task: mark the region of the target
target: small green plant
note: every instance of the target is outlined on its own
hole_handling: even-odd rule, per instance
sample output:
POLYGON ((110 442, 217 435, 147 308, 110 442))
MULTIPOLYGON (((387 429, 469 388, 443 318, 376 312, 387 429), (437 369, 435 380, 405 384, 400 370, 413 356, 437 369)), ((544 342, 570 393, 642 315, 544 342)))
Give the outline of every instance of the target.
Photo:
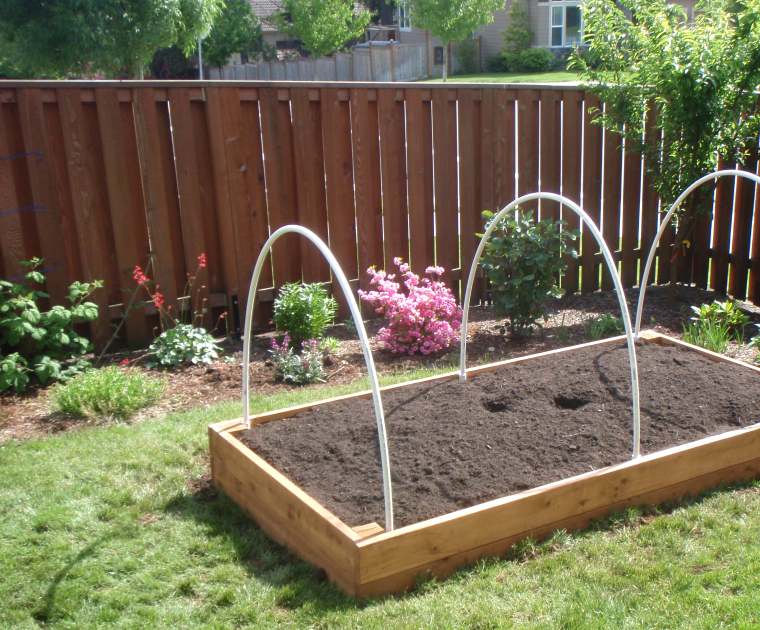
POLYGON ((66 305, 55 305, 46 311, 40 309, 40 301, 49 298, 48 294, 38 288, 44 283, 45 277, 41 269, 44 260, 36 258, 21 263, 27 270, 22 283, 0 280, 0 392, 11 389, 17 392, 23 392, 31 382, 36 382, 43 385, 56 381, 63 381, 79 373, 90 364, 84 357, 91 349, 90 341, 77 332, 77 325, 95 320, 98 316, 98 306, 87 298, 103 284, 99 281, 72 283, 69 288, 66 305))
POLYGON ((94 417, 126 420, 139 410, 157 402, 164 390, 164 383, 162 379, 146 375, 138 371, 111 366, 105 368, 87 371, 58 386, 54 392, 53 399, 56 410, 77 417, 94 417))
POLYGON ((317 340, 313 339, 304 341, 301 346, 301 352, 297 353, 293 350, 290 338, 286 333, 281 343, 277 343, 276 339, 273 339, 269 353, 274 366, 277 380, 294 385, 302 385, 325 381, 325 376, 323 364, 323 352, 317 340))
POLYGON ((179 324, 166 330, 151 343, 149 350, 152 354, 152 358, 147 364, 151 367, 174 367, 187 364, 197 365, 201 364, 208 365, 219 357, 220 349, 211 335, 203 328, 194 326, 190 324, 179 324))
POLYGON ((544 48, 528 48, 519 52, 504 52, 502 56, 503 58, 503 64, 507 72, 544 72, 554 68, 558 64, 557 59, 552 52, 544 48))
POLYGON ((318 283, 289 283, 282 287, 277 298, 274 303, 274 322, 277 330, 287 332, 291 343, 291 347, 300 347, 303 342, 310 339, 319 339, 323 337, 326 328, 333 323, 337 309, 337 303, 335 299, 329 296, 324 287, 318 283))
MULTIPOLYGON (((577 257, 577 252, 570 245, 577 237, 577 233, 564 229, 564 223, 545 220, 536 222, 531 213, 518 211, 516 215, 502 220, 487 243, 480 263, 490 284, 491 297, 497 313, 508 318, 510 331, 514 334, 523 333, 547 315, 546 306, 549 298, 562 296, 562 291, 558 284, 559 275, 566 269, 565 255, 577 257)), ((494 217, 494 213, 487 211, 482 214, 486 220, 486 229, 494 217)))
POLYGON ((624 325, 622 319, 611 314, 605 313, 590 320, 586 325, 586 336, 592 340, 598 340, 604 338, 621 334, 624 332, 624 325))
POLYGON ((696 319, 689 322, 684 326, 683 335, 683 339, 687 342, 704 348, 713 352, 722 353, 727 349, 732 334, 728 326, 722 322, 710 319, 696 319))
POLYGON ((473 37, 469 37, 456 44, 456 58, 458 62, 458 74, 473 74, 479 71, 478 56, 478 49, 476 41, 473 37))
POLYGON ((698 307, 694 306, 690 307, 695 314, 690 318, 692 322, 702 323, 709 322, 716 324, 728 331, 729 337, 740 343, 744 340, 744 329, 749 323, 749 316, 737 306, 733 300, 729 300, 722 302, 716 300, 709 304, 703 304, 698 307))
POLYGON ((325 337, 319 341, 319 348, 323 353, 325 355, 331 355, 335 354, 338 349, 340 344, 339 340, 334 337, 325 337))
MULTIPOLYGON (((760 349, 760 324, 755 324, 756 329, 758 329, 758 334, 752 337, 749 343, 750 346, 756 348, 760 349)), ((760 353, 755 358, 755 363, 760 363, 760 353)))

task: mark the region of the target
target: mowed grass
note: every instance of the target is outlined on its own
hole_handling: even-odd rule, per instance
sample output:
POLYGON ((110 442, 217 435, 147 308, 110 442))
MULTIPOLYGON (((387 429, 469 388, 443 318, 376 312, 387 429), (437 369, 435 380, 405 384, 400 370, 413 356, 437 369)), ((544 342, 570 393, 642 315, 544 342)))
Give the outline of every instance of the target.
MULTIPOLYGON (((224 628, 231 627, 400 628, 682 628, 757 627, 760 617, 760 483, 722 491, 667 512, 630 511, 581 534, 558 534, 544 544, 523 543, 509 558, 486 561, 463 570, 447 581, 421 583, 416 591, 403 596, 360 603, 342 595, 316 571, 267 538, 231 501, 196 483, 208 471, 206 424, 238 416, 240 405, 232 403, 137 424, 90 428, 42 440, 0 446, 0 628, 100 628, 224 628)), ((254 400, 257 412, 362 388, 364 382, 338 388, 310 389, 254 400)))
MULTIPOLYGON (((575 73, 567 71, 552 71, 554 72, 532 73, 486 73, 450 76, 447 82, 460 83, 542 83, 567 82, 574 82, 580 80, 579 76, 575 73)), ((430 79, 423 82, 442 82, 442 79, 430 79)))

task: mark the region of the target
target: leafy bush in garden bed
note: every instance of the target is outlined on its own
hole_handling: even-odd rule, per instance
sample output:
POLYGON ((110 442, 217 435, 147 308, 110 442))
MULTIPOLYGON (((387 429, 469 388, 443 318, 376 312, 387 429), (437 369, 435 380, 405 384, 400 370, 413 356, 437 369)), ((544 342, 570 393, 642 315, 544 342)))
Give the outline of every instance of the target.
POLYGON ((386 349, 394 353, 413 355, 418 354, 428 355, 448 348, 458 337, 462 314, 451 291, 440 279, 445 270, 441 267, 427 267, 424 278, 410 271, 410 267, 399 258, 394 258, 394 264, 398 269, 401 282, 396 281, 397 276, 369 267, 371 291, 359 291, 360 298, 369 304, 387 320, 387 325, 379 330, 378 337, 386 349))
POLYGON ((335 299, 329 296, 325 288, 320 283, 290 283, 283 286, 274 302, 274 313, 273 317, 276 328, 288 334, 292 347, 298 347, 305 341, 311 339, 321 339, 327 327, 333 323, 337 309, 337 303, 335 299))
MULTIPOLYGON (((570 245, 577 237, 577 232, 566 230, 563 221, 535 220, 531 213, 518 210, 515 216, 503 218, 486 243, 480 264, 489 280, 491 296, 496 312, 508 318, 510 330, 513 334, 524 332, 547 315, 546 305, 549 298, 561 297, 562 293, 558 283, 560 274, 566 270, 565 254, 577 258, 577 252, 570 245)), ((486 230, 495 216, 493 212, 485 211, 486 230)))
POLYGON ((599 340, 608 337, 618 335, 623 333, 625 329, 622 319, 611 314, 605 313, 594 318, 586 324, 586 333, 589 338, 593 340, 599 340))
POLYGON ((277 380, 290 384, 301 385, 317 382, 324 382, 325 378, 323 363, 324 352, 316 338, 308 340, 302 342, 300 353, 296 353, 292 348, 290 336, 286 334, 280 343, 273 339, 269 353, 274 366, 277 380))
POLYGON ((58 386, 54 392, 54 404, 58 411, 77 417, 105 417, 126 420, 139 410, 157 402, 164 390, 163 380, 135 371, 112 366, 101 369, 91 370, 77 376, 66 383, 58 386))
MULTIPOLYGON (((197 325, 207 314, 206 298, 199 300, 196 286, 200 272, 207 267, 207 258, 204 252, 197 257, 197 268, 193 274, 189 274, 184 293, 190 304, 190 309, 178 309, 178 316, 174 314, 172 305, 166 305, 165 298, 160 291, 160 286, 152 281, 141 267, 135 266, 133 277, 137 285, 137 290, 144 289, 159 314, 159 319, 162 331, 149 347, 151 357, 147 363, 148 367, 177 367, 183 365, 209 364, 218 358, 221 350, 211 334, 204 328, 197 325)), ((227 313, 223 313, 219 319, 225 318, 227 313)))
POLYGON ((84 357, 91 349, 91 342, 76 331, 76 325, 93 321, 98 318, 98 305, 87 300, 93 292, 103 286, 101 281, 71 283, 68 292, 66 305, 54 305, 48 310, 41 310, 40 301, 49 298, 48 294, 34 287, 43 285, 45 277, 41 269, 43 259, 35 258, 21 263, 27 270, 23 282, 18 283, 0 279, 0 392, 11 389, 22 393, 33 381, 43 385, 56 381, 63 381, 79 373, 90 364, 84 357))
POLYGON ((695 314, 689 319, 698 325, 704 326, 708 322, 726 330, 727 334, 738 342, 742 341, 744 337, 744 328, 748 325, 750 320, 748 315, 738 307, 734 300, 729 300, 722 302, 716 300, 709 304, 703 304, 698 307, 692 305, 691 309, 695 314))

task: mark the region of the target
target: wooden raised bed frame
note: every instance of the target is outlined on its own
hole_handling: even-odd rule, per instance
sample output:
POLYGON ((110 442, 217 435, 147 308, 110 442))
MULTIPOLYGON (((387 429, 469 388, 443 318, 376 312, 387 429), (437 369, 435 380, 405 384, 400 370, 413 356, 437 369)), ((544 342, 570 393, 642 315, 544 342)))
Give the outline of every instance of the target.
MULTIPOLYGON (((325 570, 329 578, 348 594, 361 598, 403 591, 413 586, 420 575, 444 576, 478 558, 503 554, 519 540, 529 536, 539 539, 558 529, 575 530, 587 526, 588 522, 628 506, 654 504, 700 493, 723 483, 747 480, 760 476, 760 424, 706 438, 497 499, 387 532, 376 523, 350 528, 235 437, 244 428, 240 419, 211 425, 209 432, 213 481, 257 522, 265 532, 307 561, 325 570)), ((684 346, 714 361, 737 364, 760 375, 759 369, 660 334, 646 331, 641 336, 642 343, 684 346)), ((619 337, 481 366, 470 370, 471 374, 496 369, 502 366, 588 346, 616 343, 625 337, 619 337)), ((303 410, 330 403, 334 399, 253 416, 252 425, 290 417, 303 410)), ((413 382, 455 379, 456 372, 413 382)), ((338 398, 370 397, 369 391, 338 398)), ((382 389, 386 390, 410 384, 404 383, 382 389)))

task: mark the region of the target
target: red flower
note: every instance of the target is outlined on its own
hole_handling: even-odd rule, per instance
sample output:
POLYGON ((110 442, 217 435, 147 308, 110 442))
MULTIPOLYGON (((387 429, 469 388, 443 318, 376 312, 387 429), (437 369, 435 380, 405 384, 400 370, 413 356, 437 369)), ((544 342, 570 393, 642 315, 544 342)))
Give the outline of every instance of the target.
POLYGON ((145 274, 140 266, 135 266, 133 273, 133 278, 137 283, 137 284, 141 286, 149 282, 149 278, 145 274))
POLYGON ((198 267, 202 269, 207 267, 207 256, 205 252, 200 254, 197 258, 198 263, 198 267))
POLYGON ((152 300, 155 307, 160 310, 163 306, 165 301, 163 294, 158 291, 156 291, 153 296, 152 300))
POLYGON ((119 364, 120 366, 125 367, 130 365, 130 361, 128 358, 124 358, 119 364))

